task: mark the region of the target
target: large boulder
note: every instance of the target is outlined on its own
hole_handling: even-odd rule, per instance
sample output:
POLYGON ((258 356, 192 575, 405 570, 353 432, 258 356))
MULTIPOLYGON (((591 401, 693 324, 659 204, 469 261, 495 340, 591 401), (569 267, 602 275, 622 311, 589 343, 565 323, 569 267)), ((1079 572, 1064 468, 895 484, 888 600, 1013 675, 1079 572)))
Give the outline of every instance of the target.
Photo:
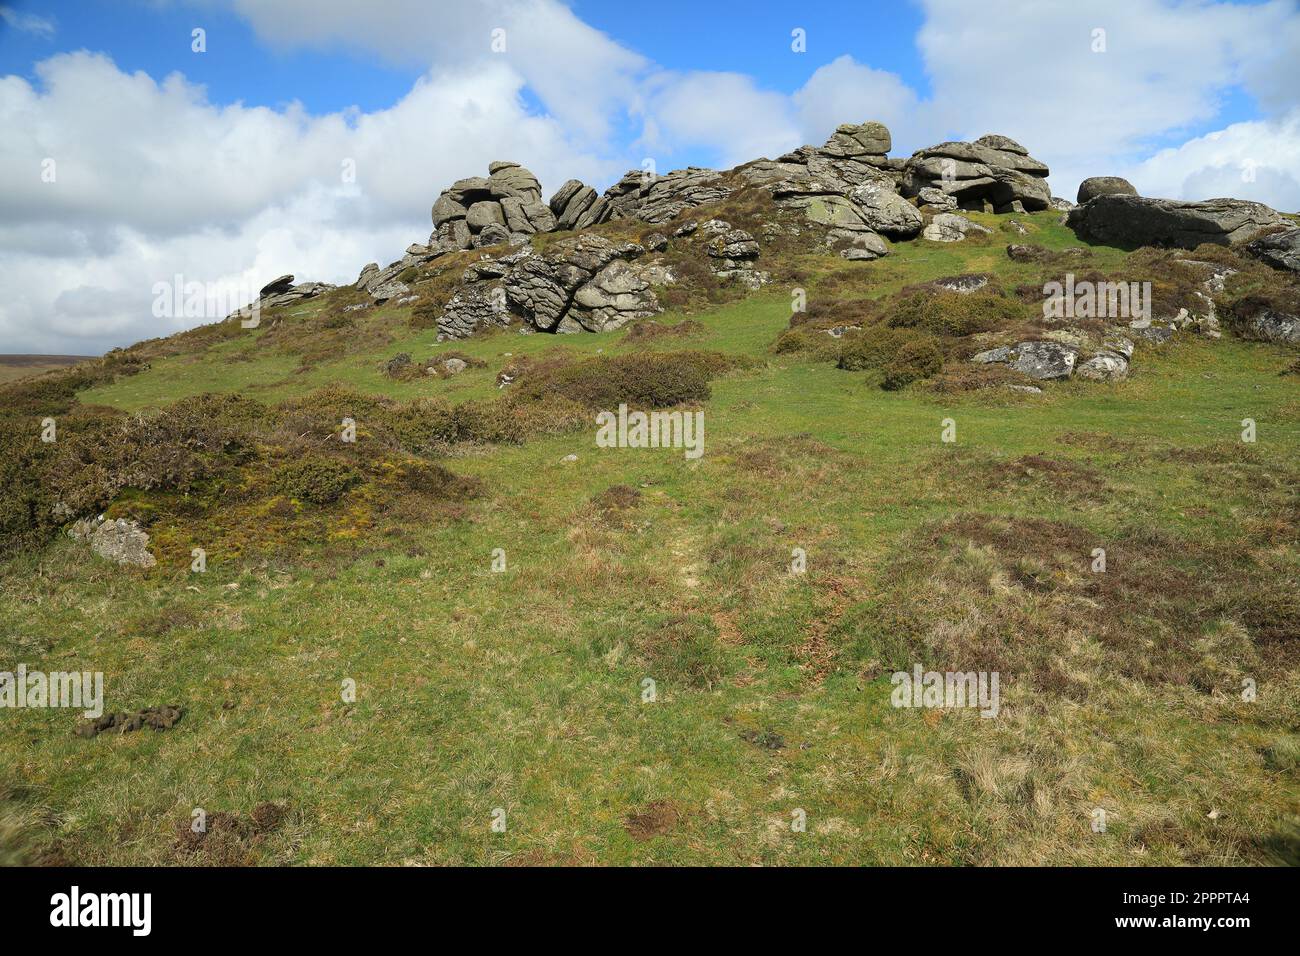
POLYGON ((935 189, 954 198, 962 209, 1006 212, 1043 210, 1049 207, 1051 196, 1046 180, 1049 170, 1046 165, 1034 159, 1016 142, 998 134, 989 134, 974 142, 950 141, 917 151, 902 167, 901 188, 905 196, 918 196, 922 190, 935 189))
POLYGON ((854 159, 862 161, 883 160, 892 147, 892 138, 889 130, 882 122, 871 121, 860 124, 841 124, 819 151, 823 154, 834 157, 854 159))
POLYGON ((883 181, 897 185, 902 173, 902 161, 891 160, 886 155, 892 144, 890 132, 884 124, 873 120, 864 123, 840 125, 822 147, 804 145, 773 160, 760 159, 736 168, 735 173, 752 185, 771 186, 785 180, 812 179, 834 192, 846 193, 854 186, 871 181, 883 181))
POLYGON ((458 290, 450 298, 437 322, 440 340, 465 337, 480 329, 495 326, 508 326, 512 317, 507 307, 505 294, 499 286, 473 285, 458 290))
POLYGON ((916 236, 923 228, 923 217, 914 205, 901 197, 889 183, 875 180, 854 187, 849 194, 863 222, 873 231, 892 238, 906 239, 916 236))
POLYGON ((1119 177, 1101 176, 1084 179, 1078 188, 1077 199, 1078 204, 1083 204, 1098 196, 1105 195, 1118 195, 1139 196, 1137 190, 1126 180, 1119 177))
POLYGON ((1248 255, 1276 269, 1300 274, 1300 226, 1263 235, 1246 243, 1244 250, 1248 255))
POLYGON ((923 238, 938 242, 950 242, 963 241, 969 234, 990 234, 991 230, 955 213, 940 213, 920 232, 923 238))
POLYGON ((624 259, 613 259, 574 293, 573 303, 563 321, 572 320, 587 331, 609 331, 620 327, 633 320, 654 315, 662 311, 654 292, 643 275, 624 259))
POLYGON ((573 230, 580 220, 599 198, 597 192, 591 187, 584 185, 580 180, 567 180, 550 199, 549 207, 556 220, 556 228, 560 230, 573 230))
POLYGON ((759 257, 760 251, 759 244, 750 233, 737 229, 729 229, 710 240, 705 248, 710 259, 711 267, 716 271, 727 271, 746 267, 759 257))
POLYGON ((1098 196, 1070 211, 1065 222, 1080 237, 1101 243, 1127 248, 1147 246, 1194 248, 1204 243, 1226 245, 1250 240, 1269 227, 1283 225, 1287 222, 1275 211, 1261 203, 1223 198, 1200 201, 1183 201, 1111 194, 1098 196))
POLYGON ((616 328, 631 320, 658 313, 661 309, 647 272, 629 265, 646 251, 642 246, 628 242, 616 242, 597 235, 586 234, 553 242, 541 255, 527 248, 495 260, 484 260, 468 268, 463 276, 467 286, 454 294, 438 321, 440 339, 461 338, 483 327, 508 324, 516 318, 535 331, 558 332, 600 331, 616 328))

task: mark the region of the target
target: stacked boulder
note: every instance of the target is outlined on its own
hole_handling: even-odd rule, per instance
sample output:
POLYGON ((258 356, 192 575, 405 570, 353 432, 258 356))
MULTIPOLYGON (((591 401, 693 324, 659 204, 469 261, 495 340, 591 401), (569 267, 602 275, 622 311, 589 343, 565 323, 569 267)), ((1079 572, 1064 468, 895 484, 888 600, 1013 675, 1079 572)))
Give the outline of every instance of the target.
POLYGON ((498 161, 489 164, 489 177, 470 177, 458 181, 440 194, 431 211, 434 231, 429 240, 428 250, 442 253, 505 243, 521 243, 534 233, 553 231, 556 227, 556 217, 542 200, 540 183, 531 172, 514 162, 498 161))
POLYGON ((903 166, 901 184, 904 196, 919 196, 925 190, 935 190, 954 201, 960 209, 1002 213, 1037 211, 1049 208, 1052 198, 1046 180, 1050 170, 1046 165, 1030 156, 1025 148, 1010 138, 997 134, 988 134, 972 142, 951 141, 917 151, 903 166))
POLYGON ((760 245, 751 234, 743 230, 732 228, 729 223, 721 220, 710 220, 698 228, 708 237, 705 248, 711 270, 720 277, 733 279, 753 289, 758 289, 770 279, 769 273, 757 271, 753 267, 760 254, 760 245))

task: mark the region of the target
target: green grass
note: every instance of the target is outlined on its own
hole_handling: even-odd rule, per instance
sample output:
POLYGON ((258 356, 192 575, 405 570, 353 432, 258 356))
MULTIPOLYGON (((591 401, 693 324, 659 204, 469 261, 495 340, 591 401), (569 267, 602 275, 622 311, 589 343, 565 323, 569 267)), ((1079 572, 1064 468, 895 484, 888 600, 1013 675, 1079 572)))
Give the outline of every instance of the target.
MULTIPOLYGON (((1295 504, 1300 405, 1286 350, 1228 339, 1139 350, 1129 382, 1050 386, 1044 395, 942 399, 918 389, 884 393, 861 376, 767 351, 790 317, 788 289, 692 316, 707 329, 685 346, 760 357, 766 364, 714 381, 703 458, 690 462, 678 451, 597 449, 592 428, 517 445, 460 449, 446 464, 489 489, 460 515, 408 522, 390 536, 318 544, 290 561, 209 556, 205 576, 180 565, 128 572, 91 560, 67 539, 0 567, 0 654, 33 669, 102 669, 110 710, 178 702, 187 714, 173 730, 79 739, 69 711, 4 711, 0 787, 31 851, 89 865, 181 863, 173 839, 195 808, 243 813, 268 800, 288 807, 286 824, 247 851, 260 863, 939 864, 982 863, 1159 864, 1271 862, 1266 845, 1300 814, 1294 747, 1300 685, 1284 654, 1256 673, 1259 700, 1244 704, 1229 681, 1211 691, 1129 678, 1097 666, 1086 626, 1047 650, 1092 684, 1081 699, 1050 693, 1024 673, 1004 673, 1001 717, 893 708, 876 622, 899 601, 900 569, 925 549, 923 531, 960 514, 1051 520, 1079 528, 1122 561, 1134 531, 1155 527, 1190 542, 1240 545, 1296 583, 1295 504), (999 465, 1030 454, 1096 470, 1106 493, 1083 497, 1039 479, 993 480, 999 465), (620 514, 605 514, 591 500, 615 484, 639 490, 640 502, 620 514), (648 838, 628 821, 654 805, 672 808, 648 838), (796 546, 808 553, 807 575, 786 572, 796 546), (1255 446, 1238 441, 1244 417, 1260 423, 1255 446), (939 441, 943 418, 957 421, 957 445, 939 441), (1095 807, 1108 812, 1106 833, 1090 829, 1095 807), (355 705, 340 699, 344 679, 357 681, 355 705), (790 830, 794 810, 807 811, 807 833, 790 830), (508 813, 505 833, 490 829, 494 808, 508 813), (507 571, 490 570, 495 548, 506 550, 507 571), (644 679, 656 681, 657 701, 642 702, 644 679)), ((211 389, 272 401, 331 381, 400 398, 440 394, 457 401, 495 396, 495 373, 513 357, 557 347, 587 354, 627 351, 622 332, 561 337, 507 333, 440 346, 426 330, 297 374, 293 355, 257 351, 258 335, 154 363, 149 371, 82 394, 82 401, 135 410, 211 389), (389 381, 376 366, 400 350, 420 359, 454 347, 489 363, 446 380, 389 381)), ((1000 575, 988 549, 933 553, 934 576, 900 599, 907 608, 937 601, 936 629, 1014 601, 1042 611, 1074 598, 1068 588, 1040 597, 1000 575), (954 581, 944 563, 981 584, 967 603, 942 603, 954 581)), ((988 269, 1015 281, 1000 238, 993 246, 902 244, 856 279, 872 296, 939 275, 988 269)), ((1045 246, 1073 244, 1052 213, 1026 217, 1045 246)), ((837 262, 810 279, 816 291, 837 262)))

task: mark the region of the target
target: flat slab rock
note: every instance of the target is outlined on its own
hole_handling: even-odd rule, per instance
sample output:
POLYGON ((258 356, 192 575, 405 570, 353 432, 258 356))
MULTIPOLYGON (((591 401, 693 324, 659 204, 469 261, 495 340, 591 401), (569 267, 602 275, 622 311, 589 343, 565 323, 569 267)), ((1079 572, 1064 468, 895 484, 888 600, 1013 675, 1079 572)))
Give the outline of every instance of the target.
POLYGON ((1155 246, 1193 249, 1204 243, 1224 245, 1251 240, 1265 229, 1287 223, 1276 211, 1260 203, 1224 198, 1193 202, 1112 194, 1097 196, 1085 204, 1076 207, 1067 214, 1066 224, 1082 238, 1122 247, 1155 246))

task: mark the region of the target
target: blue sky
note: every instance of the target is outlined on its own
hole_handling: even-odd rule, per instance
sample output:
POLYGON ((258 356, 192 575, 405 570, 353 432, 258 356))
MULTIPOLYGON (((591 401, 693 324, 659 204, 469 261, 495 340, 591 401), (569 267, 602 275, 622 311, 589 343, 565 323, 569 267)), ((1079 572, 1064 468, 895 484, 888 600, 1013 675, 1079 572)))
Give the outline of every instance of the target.
MULTIPOLYGON (((315 113, 333 112, 355 105, 366 111, 392 104, 431 65, 414 60, 398 65, 338 43, 328 50, 284 50, 262 42, 246 20, 227 7, 175 3, 160 6, 139 0, 53 0, 43 3, 11 2, 7 6, 52 22, 57 31, 51 36, 0 27, 0 70, 31 77, 33 65, 55 52, 83 49, 108 52, 123 71, 142 70, 157 78, 177 70, 206 85, 214 102, 276 106, 295 98, 315 113), (213 55, 198 60, 190 51, 190 30, 197 25, 206 28, 212 55, 228 47, 236 56, 213 55)), ((857 12, 869 5, 841 1, 803 4, 793 20, 787 3, 748 3, 740 16, 730 5, 662 0, 653 6, 608 1, 573 3, 571 7, 583 20, 668 68, 727 70, 749 73, 771 88, 791 93, 806 81, 811 60, 818 66, 843 54, 899 74, 923 90, 926 76, 912 40, 924 20, 919 8, 904 2, 873 5, 868 23, 857 12), (790 32, 797 25, 812 36, 806 59, 790 56, 790 32)))
POLYGON ((571 176, 602 188, 650 158, 661 171, 690 164, 724 166, 825 139, 837 123, 881 119, 894 131, 895 156, 946 139, 1004 132, 1050 165, 1053 191, 1070 198, 1085 175, 1124 174, 1145 194, 1185 198, 1233 195, 1300 209, 1300 11, 1296 0, 1263 0, 1250 4, 1187 0, 1062 0, 756 3, 741 5, 664 0, 653 5, 589 0, 371 0, 91 0, 36 3, 0 3, 0 351, 97 351, 195 323, 150 316, 147 291, 159 277, 181 272, 202 282, 247 287, 284 272, 334 282, 351 280, 366 261, 389 262, 429 233, 428 207, 442 187, 500 157, 522 162, 539 175, 548 193, 571 176), (33 178, 47 160, 58 164, 57 184, 33 178), (194 27, 206 30, 206 53, 190 50, 194 27), (505 30, 506 50, 490 50, 491 30, 505 30), (790 49, 795 28, 806 31, 806 53, 790 49), (345 161, 359 170, 355 183, 339 182, 345 161))

